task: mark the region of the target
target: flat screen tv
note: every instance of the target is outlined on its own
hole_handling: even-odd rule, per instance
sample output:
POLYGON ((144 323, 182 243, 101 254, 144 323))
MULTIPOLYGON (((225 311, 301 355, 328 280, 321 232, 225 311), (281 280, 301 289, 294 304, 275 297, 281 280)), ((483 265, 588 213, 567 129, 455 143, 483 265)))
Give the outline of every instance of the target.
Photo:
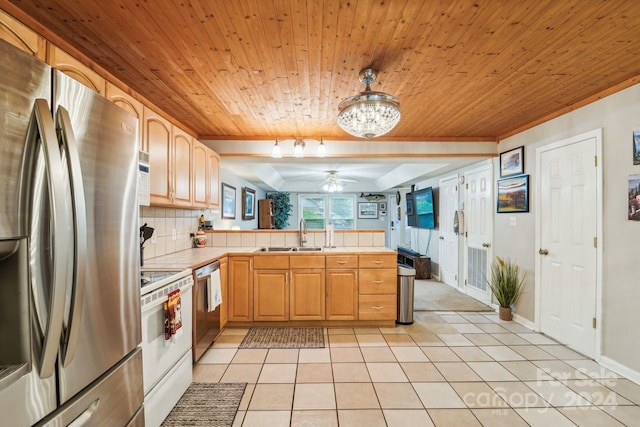
POLYGON ((416 227, 431 229, 435 228, 435 212, 432 187, 423 189, 412 192, 414 201, 416 218, 416 227))

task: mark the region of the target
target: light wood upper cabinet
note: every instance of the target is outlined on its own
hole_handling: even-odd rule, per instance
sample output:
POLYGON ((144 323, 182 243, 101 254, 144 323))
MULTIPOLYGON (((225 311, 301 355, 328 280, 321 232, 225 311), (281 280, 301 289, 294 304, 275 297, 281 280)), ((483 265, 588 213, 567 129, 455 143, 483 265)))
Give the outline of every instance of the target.
POLYGON ((143 122, 144 134, 145 142, 142 144, 147 146, 150 156, 150 201, 152 205, 168 205, 172 204, 172 171, 171 166, 173 162, 171 123, 159 115, 149 108, 144 107, 143 122))
POLYGON ((228 305, 228 321, 253 321, 253 288, 252 257, 232 256, 229 259, 228 292, 229 290, 228 305))
POLYGON ((218 154, 212 150, 208 150, 208 157, 209 161, 208 166, 208 183, 209 181, 208 189, 209 193, 208 206, 210 208, 218 208, 220 205, 220 180, 219 176, 220 168, 220 158, 218 154))
POLYGON ((173 189, 174 193, 173 201, 173 205, 189 207, 192 206, 193 198, 192 191, 193 153, 193 138, 189 135, 175 126, 173 126, 173 151, 174 155, 173 174, 173 189))
POLYGON ((68 75, 99 94, 104 96, 106 92, 106 80, 92 69, 79 61, 55 45, 49 43, 49 48, 47 52, 47 63, 57 69, 68 75))
POLYGON ((46 40, 37 33, 5 13, 4 11, 0 10, 0 39, 4 40, 25 52, 42 60, 46 60, 46 40))
POLYGON ((144 129, 143 104, 128 93, 113 84, 109 82, 106 82, 106 98, 121 108, 127 111, 137 117, 139 122, 138 129, 138 135, 139 149, 146 152, 149 150, 147 141, 144 136, 144 129))
POLYGON ((195 141, 193 151, 193 166, 194 172, 193 176, 194 180, 193 184, 194 192, 193 206, 197 207, 206 208, 208 207, 208 181, 209 175, 208 160, 209 152, 208 148, 198 141, 195 141))

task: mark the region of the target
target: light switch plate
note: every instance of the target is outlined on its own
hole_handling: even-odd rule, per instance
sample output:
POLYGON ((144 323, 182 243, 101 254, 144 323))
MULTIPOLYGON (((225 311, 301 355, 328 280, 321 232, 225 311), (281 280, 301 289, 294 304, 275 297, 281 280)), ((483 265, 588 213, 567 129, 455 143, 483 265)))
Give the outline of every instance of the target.
POLYGON ((517 224, 517 218, 513 216, 511 217, 509 217, 509 225, 512 226, 516 226, 517 224))

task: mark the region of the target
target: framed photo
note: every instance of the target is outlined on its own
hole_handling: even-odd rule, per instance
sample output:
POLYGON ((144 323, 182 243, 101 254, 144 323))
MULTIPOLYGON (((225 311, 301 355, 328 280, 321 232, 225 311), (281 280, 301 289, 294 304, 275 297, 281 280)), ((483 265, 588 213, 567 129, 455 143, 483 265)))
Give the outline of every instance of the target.
POLYGON ((500 154, 500 177, 504 177, 516 175, 520 175, 524 173, 524 146, 522 146, 517 148, 504 152, 500 154))
POLYGON ((358 219, 378 219, 378 203, 374 202, 358 202, 358 219))
POLYGON ((378 206, 379 211, 386 211, 387 209, 387 203, 385 202, 380 202, 379 201, 378 206))
POLYGON ((640 221, 640 175, 630 175, 628 181, 628 220, 633 221, 640 221))
POLYGON ((497 213, 504 213, 529 212, 529 196, 528 192, 529 182, 529 175, 524 175, 505 179, 497 180, 497 213))
POLYGON ((247 187, 242 187, 242 220, 251 220, 255 219, 255 190, 247 187))
POLYGON ((222 219, 236 219, 236 188, 225 183, 222 183, 222 219))
POLYGON ((633 164, 636 165, 640 165, 640 130, 634 130, 633 133, 633 164))

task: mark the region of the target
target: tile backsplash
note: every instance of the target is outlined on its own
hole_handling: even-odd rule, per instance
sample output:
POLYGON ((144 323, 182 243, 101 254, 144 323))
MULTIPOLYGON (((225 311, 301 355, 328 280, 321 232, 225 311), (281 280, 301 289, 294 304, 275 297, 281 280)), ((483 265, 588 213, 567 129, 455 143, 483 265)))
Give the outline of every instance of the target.
POLYGON ((190 248, 192 245, 192 239, 189 233, 196 233, 199 223, 199 217, 206 211, 194 210, 150 207, 141 207, 140 212, 140 225, 146 224, 155 229, 153 237, 144 244, 144 259, 147 259, 190 248))

